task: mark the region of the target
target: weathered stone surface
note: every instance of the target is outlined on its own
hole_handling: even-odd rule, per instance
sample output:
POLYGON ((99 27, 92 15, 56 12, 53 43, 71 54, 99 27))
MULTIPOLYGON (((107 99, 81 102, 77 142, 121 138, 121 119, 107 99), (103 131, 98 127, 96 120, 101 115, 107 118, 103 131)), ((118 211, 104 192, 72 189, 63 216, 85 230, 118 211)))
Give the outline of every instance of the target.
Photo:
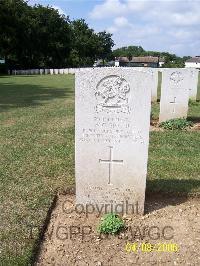
POLYGON ((186 118, 187 116, 189 96, 189 90, 190 74, 188 70, 186 69, 164 69, 162 73, 161 99, 160 100, 160 109, 159 122, 163 122, 171 119, 180 118, 186 118))
POLYGON ((84 205, 91 204, 100 208, 108 203, 108 208, 116 208, 117 204, 132 204, 130 208, 135 207, 135 213, 138 205, 138 212, 142 214, 144 209, 144 205, 147 165, 149 137, 151 94, 150 88, 153 86, 153 80, 150 73, 132 69, 120 68, 100 68, 82 71, 76 74, 75 87, 76 85, 76 131, 75 129, 76 143, 75 167, 76 175, 76 202, 84 205))

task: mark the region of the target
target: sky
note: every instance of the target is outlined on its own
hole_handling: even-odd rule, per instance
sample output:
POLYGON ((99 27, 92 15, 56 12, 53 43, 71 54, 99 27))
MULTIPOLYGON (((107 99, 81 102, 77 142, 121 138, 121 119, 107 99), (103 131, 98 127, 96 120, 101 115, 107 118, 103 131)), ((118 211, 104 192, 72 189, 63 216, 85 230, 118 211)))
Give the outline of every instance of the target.
POLYGON ((29 0, 30 5, 41 4, 45 6, 49 5, 59 10, 59 13, 67 15, 72 19, 77 19, 81 18, 85 19, 89 26, 97 32, 105 30, 113 34, 113 39, 115 43, 115 48, 131 45, 142 46, 145 50, 160 51, 164 51, 174 53, 179 56, 189 55, 191 56, 200 55, 200 0, 29 0))

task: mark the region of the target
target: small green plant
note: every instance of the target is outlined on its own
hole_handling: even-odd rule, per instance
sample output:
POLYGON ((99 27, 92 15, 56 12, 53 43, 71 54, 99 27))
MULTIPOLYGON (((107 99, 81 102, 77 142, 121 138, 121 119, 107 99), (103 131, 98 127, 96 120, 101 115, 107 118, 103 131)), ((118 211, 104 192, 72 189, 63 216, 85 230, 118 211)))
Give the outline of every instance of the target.
POLYGON ((187 128, 188 127, 192 126, 193 124, 192 122, 187 120, 183 118, 179 118, 177 119, 173 119, 160 123, 159 126, 165 129, 172 130, 182 130, 187 128))
POLYGON ((193 100, 189 99, 189 106, 198 106, 199 105, 198 101, 193 100))
POLYGON ((125 225, 123 221, 118 215, 114 213, 104 215, 101 219, 101 221, 97 229, 98 232, 106 234, 116 234, 120 231, 125 227, 125 225))

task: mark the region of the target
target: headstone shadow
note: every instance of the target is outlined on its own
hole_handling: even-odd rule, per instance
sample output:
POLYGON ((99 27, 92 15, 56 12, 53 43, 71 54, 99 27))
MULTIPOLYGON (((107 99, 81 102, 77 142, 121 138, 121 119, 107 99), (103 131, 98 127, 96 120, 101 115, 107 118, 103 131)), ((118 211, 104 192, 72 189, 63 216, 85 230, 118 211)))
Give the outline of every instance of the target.
POLYGON ((174 206, 179 205, 187 201, 190 197, 194 197, 194 196, 198 197, 200 196, 197 192, 195 196, 195 191, 199 191, 200 185, 200 180, 191 179, 187 180, 169 179, 156 179, 154 180, 148 180, 147 183, 146 195, 145 204, 145 214, 147 214, 160 209, 164 208, 168 206, 174 206))

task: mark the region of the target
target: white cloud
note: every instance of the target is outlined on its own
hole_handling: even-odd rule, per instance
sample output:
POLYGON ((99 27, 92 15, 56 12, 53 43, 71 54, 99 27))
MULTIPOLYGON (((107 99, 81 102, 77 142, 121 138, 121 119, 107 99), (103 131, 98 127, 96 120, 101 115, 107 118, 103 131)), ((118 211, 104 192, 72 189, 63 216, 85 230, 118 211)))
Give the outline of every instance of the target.
POLYGON ((127 18, 120 16, 122 17, 116 17, 114 20, 114 24, 118 27, 124 27, 129 26, 129 22, 128 22, 127 18))
POLYGON ((186 12, 182 14, 178 13, 176 13, 172 14, 172 19, 175 25, 185 26, 198 25, 200 24, 200 13, 190 12, 186 12))
POLYGON ((170 51, 182 55, 191 55, 200 54, 200 45, 199 47, 200 39, 200 1, 180 0, 105 0, 103 3, 95 5, 93 9, 90 13, 90 17, 93 21, 97 20, 100 24, 106 18, 107 28, 108 31, 114 34, 113 36, 114 40, 118 47, 129 45, 142 45, 146 49, 151 50, 170 51))
POLYGON ((109 27, 105 30, 108 32, 113 34, 114 33, 118 31, 118 29, 116 27, 112 26, 110 27, 109 27))
POLYGON ((96 19, 100 19, 117 15, 121 15, 120 14, 125 12, 127 8, 127 5, 123 3, 119 0, 106 0, 103 4, 99 4, 95 6, 91 13, 89 15, 91 18, 96 19))
POLYGON ((58 6, 52 5, 53 8, 58 10, 59 14, 62 15, 66 15, 65 11, 61 8, 58 6))

